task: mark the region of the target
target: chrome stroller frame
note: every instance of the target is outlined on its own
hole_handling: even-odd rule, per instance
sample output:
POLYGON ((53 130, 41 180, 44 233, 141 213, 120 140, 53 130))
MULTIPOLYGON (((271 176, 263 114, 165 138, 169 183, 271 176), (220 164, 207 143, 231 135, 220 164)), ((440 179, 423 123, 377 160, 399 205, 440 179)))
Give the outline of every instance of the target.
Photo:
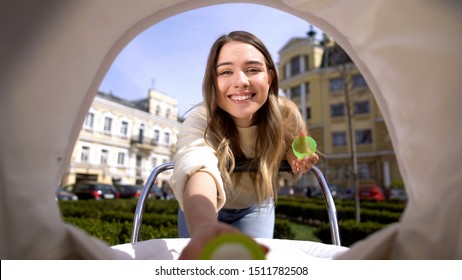
MULTIPOLYGON (((174 168, 174 162, 167 162, 155 168, 151 173, 143 189, 138 201, 134 216, 131 239, 131 244, 137 243, 140 239, 140 234, 144 210, 153 186, 158 175, 163 172, 174 168)), ((337 246, 341 246, 336 209, 334 201, 325 179, 321 171, 317 167, 313 166, 309 171, 313 173, 321 187, 328 214, 330 228, 331 230, 332 243, 337 246)), ((255 171, 256 167, 253 167, 241 162, 237 162, 234 172, 248 172, 255 171)), ((279 172, 291 172, 290 166, 285 160, 281 165, 279 172)))

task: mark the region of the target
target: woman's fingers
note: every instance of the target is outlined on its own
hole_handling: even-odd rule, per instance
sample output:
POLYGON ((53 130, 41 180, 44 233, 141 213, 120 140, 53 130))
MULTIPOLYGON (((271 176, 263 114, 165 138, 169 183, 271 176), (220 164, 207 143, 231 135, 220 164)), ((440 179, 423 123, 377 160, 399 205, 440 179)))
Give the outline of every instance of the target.
POLYGON ((313 153, 310 157, 309 159, 310 161, 313 165, 317 163, 319 160, 319 156, 315 153, 313 153))
POLYGON ((303 160, 303 164, 304 168, 303 172, 305 173, 306 172, 310 169, 311 169, 312 165, 312 162, 311 162, 309 157, 305 156, 303 160))
POLYGON ((310 156, 311 157, 306 156, 302 159, 297 158, 291 161, 291 167, 292 171, 294 174, 300 172, 305 173, 310 169, 311 169, 313 165, 317 164, 319 160, 319 156, 315 153, 310 156))
POLYGON ((309 157, 307 156, 302 159, 298 159, 294 161, 292 166, 292 170, 294 173, 299 172, 305 173, 310 169, 317 163, 319 159, 318 155, 314 154, 313 155, 309 157))
POLYGON ((299 172, 298 163, 297 165, 297 160, 292 160, 290 165, 291 165, 292 172, 294 173, 294 174, 299 172))

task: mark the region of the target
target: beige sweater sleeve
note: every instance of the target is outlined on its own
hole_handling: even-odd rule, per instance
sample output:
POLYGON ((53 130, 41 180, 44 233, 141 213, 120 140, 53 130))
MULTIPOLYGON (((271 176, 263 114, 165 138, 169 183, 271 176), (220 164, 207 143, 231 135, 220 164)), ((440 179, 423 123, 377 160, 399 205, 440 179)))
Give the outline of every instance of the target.
POLYGON ((218 160, 215 154, 215 150, 207 144, 204 138, 204 133, 206 126, 206 118, 207 114, 205 106, 199 106, 189 115, 182 125, 177 137, 177 152, 174 158, 174 162, 175 166, 170 181, 172 189, 182 210, 183 208, 183 195, 186 184, 190 176, 197 172, 207 172, 214 178, 217 188, 217 206, 220 210, 225 203, 226 197, 220 173, 218 167, 218 160))

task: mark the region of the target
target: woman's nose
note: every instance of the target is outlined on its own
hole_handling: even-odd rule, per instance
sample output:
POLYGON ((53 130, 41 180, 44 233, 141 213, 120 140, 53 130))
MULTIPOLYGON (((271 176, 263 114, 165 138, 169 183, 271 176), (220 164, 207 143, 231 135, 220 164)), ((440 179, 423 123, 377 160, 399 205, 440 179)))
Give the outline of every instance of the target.
POLYGON ((248 78, 247 75, 243 72, 241 71, 236 74, 235 83, 235 87, 248 87, 250 83, 248 78))

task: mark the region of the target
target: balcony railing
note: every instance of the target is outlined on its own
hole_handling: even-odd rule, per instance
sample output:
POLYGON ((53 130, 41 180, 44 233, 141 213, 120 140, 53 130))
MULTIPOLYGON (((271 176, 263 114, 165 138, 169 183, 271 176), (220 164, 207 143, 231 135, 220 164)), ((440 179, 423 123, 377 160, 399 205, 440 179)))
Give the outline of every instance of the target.
POLYGON ((140 139, 140 137, 136 136, 132 137, 130 143, 134 146, 138 148, 151 149, 151 150, 155 148, 156 147, 161 147, 171 150, 169 151, 175 153, 176 149, 176 145, 174 144, 168 144, 162 143, 158 140, 144 137, 140 139))
POLYGON ((136 136, 138 137, 132 137, 131 140, 131 145, 135 145, 137 148, 148 149, 153 149, 155 145, 154 146, 154 141, 151 139, 146 137, 142 137, 136 136))

